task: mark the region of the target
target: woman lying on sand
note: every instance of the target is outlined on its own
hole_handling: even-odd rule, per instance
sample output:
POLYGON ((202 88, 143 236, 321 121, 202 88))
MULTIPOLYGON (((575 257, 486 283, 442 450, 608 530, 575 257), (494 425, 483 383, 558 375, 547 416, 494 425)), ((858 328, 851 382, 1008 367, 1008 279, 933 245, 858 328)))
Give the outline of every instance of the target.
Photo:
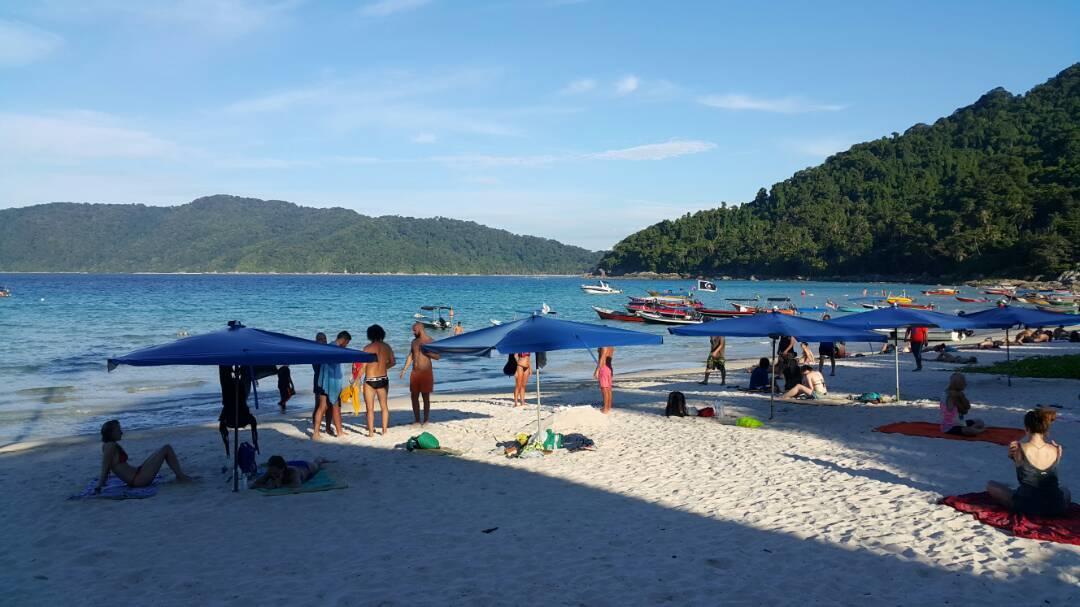
POLYGON ((274 455, 268 460, 267 472, 258 478, 250 488, 267 488, 272 489, 284 487, 297 488, 312 478, 328 460, 320 457, 313 462, 309 462, 300 460, 287 462, 282 456, 274 455))
POLYGON ((128 464, 128 455, 118 443, 123 434, 119 420, 110 420, 101 426, 102 448, 102 463, 98 483, 93 492, 99 493, 106 483, 110 471, 122 480, 130 487, 145 487, 152 483, 163 463, 167 464, 175 474, 177 481, 188 482, 195 479, 183 473, 176 455, 171 446, 167 444, 155 451, 139 466, 135 468, 128 464))
POLYGON ((985 424, 980 420, 974 419, 965 421, 964 418, 971 408, 971 404, 964 392, 966 388, 966 377, 961 373, 953 373, 950 378, 949 383, 944 395, 939 404, 941 415, 940 429, 943 433, 970 436, 977 435, 985 430, 985 424))
POLYGON ((994 499, 1014 512, 1042 516, 1059 516, 1065 512, 1072 498, 1068 489, 1059 486, 1057 470, 1062 454, 1062 447, 1046 437, 1057 413, 1049 409, 1036 409, 1025 413, 1024 424, 1027 435, 1026 441, 1014 441, 1009 446, 1009 457, 1013 460, 1019 485, 1015 491, 1005 484, 992 481, 987 484, 987 490, 994 499))

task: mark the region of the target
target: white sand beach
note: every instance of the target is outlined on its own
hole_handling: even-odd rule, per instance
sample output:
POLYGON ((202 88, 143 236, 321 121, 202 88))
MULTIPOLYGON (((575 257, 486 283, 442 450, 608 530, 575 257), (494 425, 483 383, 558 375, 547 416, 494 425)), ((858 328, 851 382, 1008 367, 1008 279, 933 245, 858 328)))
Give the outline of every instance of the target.
MULTIPOLYGON (((98 471, 100 447, 96 436, 11 445, 0 450, 2 498, 0 577, 5 605, 823 605, 1080 605, 1080 547, 1018 539, 935 502, 944 495, 981 491, 988 479, 1016 482, 1004 446, 876 433, 872 428, 892 421, 937 421, 937 400, 956 365, 928 362, 924 373, 911 373, 911 355, 902 356, 902 404, 843 406, 779 405, 776 418, 759 430, 728 426, 711 419, 662 417, 668 391, 683 390, 693 406, 723 401, 730 412, 768 418, 768 397, 697 384, 699 370, 616 376, 614 413, 606 417, 594 408, 600 397, 584 368, 579 385, 545 385, 545 404, 562 406, 553 419, 559 432, 580 432, 596 441, 596 452, 558 453, 539 459, 506 459, 495 446, 535 423, 534 409, 511 409, 510 385, 500 394, 436 394, 430 431, 461 457, 432 457, 393 448, 415 433, 407 400, 395 399, 390 436, 371 439, 359 433, 359 418, 345 417, 352 434, 320 443, 310 441, 310 398, 299 396, 285 417, 269 406, 259 411, 262 460, 279 453, 290 460, 328 456, 333 477, 350 485, 344 490, 273 497, 250 491, 235 495, 219 470, 225 461, 219 435, 211 425, 132 432, 123 441, 135 464, 161 443, 171 443, 190 472, 202 476, 196 485, 165 484, 150 500, 68 501, 98 471)), ((978 416, 991 425, 1021 427, 1022 412, 1038 403, 1062 407, 1051 436, 1065 447, 1062 482, 1080 493, 1080 381, 1014 379, 1011 388, 1001 376, 970 374, 968 392, 978 416)), ((828 384, 833 394, 893 393, 892 357, 843 359, 828 384)), ((1080 351, 1075 343, 1015 347, 1013 357, 1080 351)), ((980 363, 1004 359, 1004 351, 979 351, 980 363)), ((732 370, 728 383, 746 385, 748 375, 732 370)))

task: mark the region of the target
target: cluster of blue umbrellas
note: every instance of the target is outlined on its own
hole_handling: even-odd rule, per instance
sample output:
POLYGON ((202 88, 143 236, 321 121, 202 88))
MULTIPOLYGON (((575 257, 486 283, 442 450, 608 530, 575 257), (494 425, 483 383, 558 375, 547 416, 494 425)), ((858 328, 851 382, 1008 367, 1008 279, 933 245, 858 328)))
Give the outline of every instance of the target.
MULTIPOLYGON (((775 376, 776 340, 783 336, 793 336, 805 341, 854 341, 885 342, 888 338, 874 329, 899 329, 919 326, 949 329, 1010 328, 1021 325, 1034 327, 1070 324, 1064 315, 1019 308, 1000 307, 962 316, 951 316, 929 311, 892 307, 860 313, 829 321, 818 321, 775 313, 761 314, 669 329, 674 335, 692 336, 771 337, 775 376)), ((117 366, 204 365, 233 367, 239 391, 241 369, 264 365, 333 364, 374 361, 374 356, 360 350, 341 348, 291 336, 247 327, 234 321, 224 330, 181 339, 171 343, 142 349, 107 361, 110 372, 117 366)), ((502 354, 663 344, 662 336, 592 324, 560 320, 544 315, 534 315, 523 319, 428 343, 423 349, 445 355, 489 357, 495 352, 502 354)), ((538 432, 541 411, 540 372, 536 369, 538 432)), ((239 440, 234 440, 234 491, 238 486, 236 455, 239 440)), ((770 419, 775 413, 774 399, 770 400, 770 419)), ((899 400, 899 367, 897 354, 897 396, 899 400)))

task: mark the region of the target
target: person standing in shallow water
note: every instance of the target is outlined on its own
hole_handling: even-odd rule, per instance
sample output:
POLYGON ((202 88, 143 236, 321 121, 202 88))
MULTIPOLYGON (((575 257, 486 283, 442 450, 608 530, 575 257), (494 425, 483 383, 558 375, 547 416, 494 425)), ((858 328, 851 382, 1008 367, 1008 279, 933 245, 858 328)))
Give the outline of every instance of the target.
POLYGON ((364 351, 377 356, 376 361, 365 363, 363 371, 364 375, 363 396, 366 408, 368 433, 369 437, 374 437, 374 410, 375 400, 378 399, 381 409, 381 416, 382 434, 386 435, 389 423, 388 392, 389 381, 387 373, 389 368, 396 366, 396 361, 392 348, 384 342, 386 335, 384 328, 376 324, 369 327, 366 332, 370 343, 363 348, 364 351))
POLYGON ((420 424, 428 424, 430 412, 430 396, 434 387, 433 360, 438 360, 440 356, 438 353, 423 351, 423 346, 434 341, 426 333, 421 323, 414 323, 412 329, 414 337, 410 347, 410 352, 400 373, 399 378, 403 378, 407 370, 412 366, 412 371, 410 375, 410 394, 415 423, 420 424), (423 401, 423 417, 421 422, 420 407, 420 401, 421 397, 423 401))
POLYGON ((598 353, 597 366, 594 372, 594 376, 598 381, 603 401, 602 412, 606 414, 611 411, 613 403, 613 368, 612 363, 614 348, 609 346, 598 348, 598 353))

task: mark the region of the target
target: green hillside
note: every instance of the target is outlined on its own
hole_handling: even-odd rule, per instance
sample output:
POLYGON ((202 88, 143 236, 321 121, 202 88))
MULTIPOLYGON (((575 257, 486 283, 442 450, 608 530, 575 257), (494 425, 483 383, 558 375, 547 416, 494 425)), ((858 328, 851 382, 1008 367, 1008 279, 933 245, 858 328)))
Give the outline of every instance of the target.
POLYGON ((917 124, 903 133, 857 145, 758 193, 752 202, 695 213, 651 226, 624 239, 600 260, 599 267, 615 274, 638 271, 708 274, 810 275, 814 276, 872 274, 902 276, 1048 275, 1075 266, 1080 260, 1080 64, 1076 64, 1021 97, 999 88, 931 125, 917 124))
POLYGON ((393 216, 367 217, 345 209, 311 209, 290 203, 219 195, 199 199, 178 207, 59 203, 0 210, 0 271, 176 272, 393 272, 416 273, 580 273, 595 265, 600 254, 547 239, 516 235, 470 222, 442 218, 422 219, 393 216))

